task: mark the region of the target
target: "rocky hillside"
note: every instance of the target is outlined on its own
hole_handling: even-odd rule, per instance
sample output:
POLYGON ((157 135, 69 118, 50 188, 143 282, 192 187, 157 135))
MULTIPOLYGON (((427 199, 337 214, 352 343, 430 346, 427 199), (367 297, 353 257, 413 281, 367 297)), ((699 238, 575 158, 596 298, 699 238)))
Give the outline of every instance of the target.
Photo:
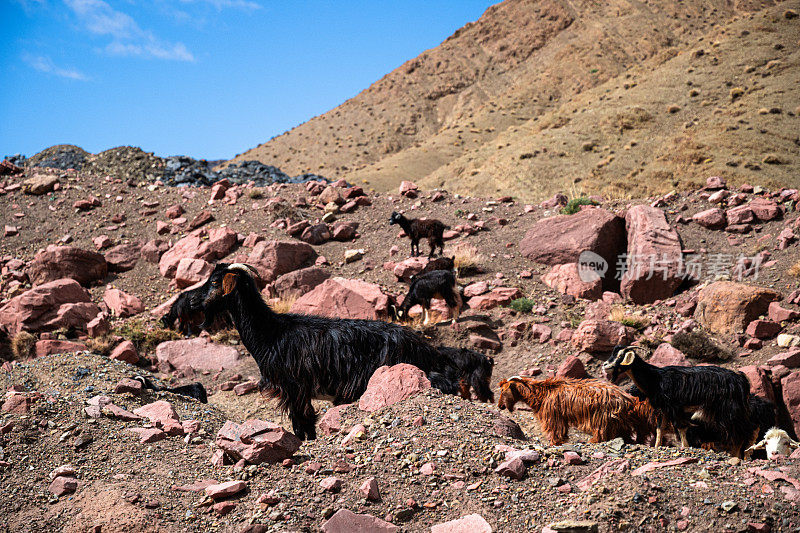
POLYGON ((508 194, 537 202, 561 190, 636 196, 701 184, 703 175, 721 174, 734 183, 748 182, 771 186, 796 182, 798 163, 798 45, 800 38, 797 2, 678 2, 569 2, 554 0, 508 0, 490 8, 478 21, 466 25, 440 45, 412 59, 342 105, 236 157, 233 161, 256 159, 294 173, 314 172, 367 184, 382 192, 395 188, 404 178, 466 194, 508 194))
MULTIPOLYGON (((184 338, 157 322, 178 290, 205 279, 216 261, 248 261, 266 284, 263 295, 276 309, 383 320, 427 260, 408 257, 408 240, 387 222, 394 210, 447 223, 445 254, 454 255, 468 307, 455 325, 411 323, 432 343, 478 349, 496 358, 492 385, 511 375, 602 377, 600 366, 615 344, 635 342, 652 350, 653 365, 713 363, 745 372, 754 393, 776 403, 779 425, 795 436, 800 430, 800 311, 797 190, 728 185, 720 176, 709 176, 701 189, 631 200, 584 198, 581 206, 560 194, 537 205, 507 197, 464 197, 404 183, 399 194, 374 194, 342 181, 256 186, 219 180, 213 186, 173 187, 92 170, 20 169, 6 162, 0 168, 0 210, 5 218, 0 250, 0 385, 4 394, 0 417, 0 509, 12 531, 248 531, 345 530, 360 522, 369 531, 562 531, 675 530, 793 531, 800 527, 800 458, 739 460, 713 451, 609 442, 590 445, 587 435, 572 430, 567 445, 551 446, 530 411, 521 409, 506 417, 495 406, 439 394, 412 368, 393 367, 373 386, 391 393, 397 403, 376 403, 369 390, 359 402, 336 408, 318 401, 320 439, 300 444, 273 400, 257 394, 258 369, 233 330, 184 338), (162 387, 200 382, 208 392, 208 403, 142 388, 135 375, 144 375, 162 387), (586 251, 595 253, 593 275, 586 276, 586 251)), ((434 308, 442 319, 450 312, 436 300, 434 308)))

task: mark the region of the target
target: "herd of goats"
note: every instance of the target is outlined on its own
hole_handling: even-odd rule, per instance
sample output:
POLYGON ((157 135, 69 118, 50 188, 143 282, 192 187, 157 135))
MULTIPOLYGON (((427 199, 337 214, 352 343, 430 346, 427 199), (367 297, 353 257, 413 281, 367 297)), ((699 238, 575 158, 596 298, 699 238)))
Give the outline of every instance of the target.
MULTIPOLYGON (((259 365, 261 390, 278 400, 280 408, 289 414, 294 433, 301 439, 316 439, 316 413, 311 400, 320 398, 338 405, 354 402, 363 394, 374 371, 381 366, 408 363, 423 370, 434 387, 446 393, 486 402, 495 401, 490 385, 494 359, 469 349, 432 345, 413 329, 388 321, 335 318, 272 311, 260 293, 258 273, 251 265, 218 263, 205 284, 180 294, 163 320, 164 324, 190 334, 192 323, 207 330, 220 321, 234 324, 242 342, 259 365)), ((533 410, 544 433, 555 446, 567 441, 570 426, 592 435, 590 443, 621 438, 628 443, 661 445, 670 435, 678 440, 681 447, 692 446, 730 453, 738 458, 748 458, 756 450, 765 449, 767 458, 788 454, 800 444, 776 426, 776 405, 751 393, 749 380, 740 372, 710 365, 693 367, 649 365, 637 352, 645 348, 619 345, 603 368, 609 380, 550 377, 543 379, 516 376, 500 381, 499 408, 511 410, 521 400, 533 410), (614 384, 625 375, 634 383, 627 391, 614 384)), ((413 277, 407 294, 395 317, 406 318, 411 305, 421 304, 427 321, 431 298, 443 298, 457 319, 462 303, 451 263, 444 262, 446 268, 425 272, 413 277)), ((428 238, 431 258, 437 248, 443 249, 442 233, 447 226, 436 220, 410 219, 393 212, 390 223, 400 225, 411 239, 413 255, 419 255, 419 239, 428 238)))

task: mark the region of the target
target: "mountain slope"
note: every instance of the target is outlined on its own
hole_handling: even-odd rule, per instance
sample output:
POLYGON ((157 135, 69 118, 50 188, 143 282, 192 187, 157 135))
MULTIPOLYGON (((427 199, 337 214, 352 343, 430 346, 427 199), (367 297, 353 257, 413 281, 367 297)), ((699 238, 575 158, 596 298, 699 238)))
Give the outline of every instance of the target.
MULTIPOLYGON (((429 183, 444 182, 452 190, 469 193, 475 185, 463 178, 476 154, 496 150, 500 136, 505 144, 511 142, 521 127, 569 103, 588 90, 641 68, 644 76, 681 51, 689 49, 702 36, 735 17, 761 8, 770 2, 712 2, 708 1, 670 2, 531 0, 509 0, 488 9, 478 21, 466 25, 437 47, 408 62, 340 106, 238 156, 235 160, 255 159, 282 167, 289 173, 315 172, 357 181, 366 180, 379 191, 393 188, 402 179, 421 179, 429 175, 429 183)), ((514 176, 482 172, 479 181, 484 193, 491 189, 527 196, 535 194, 514 184, 514 176)), ((519 143, 536 143, 520 137, 519 143)))

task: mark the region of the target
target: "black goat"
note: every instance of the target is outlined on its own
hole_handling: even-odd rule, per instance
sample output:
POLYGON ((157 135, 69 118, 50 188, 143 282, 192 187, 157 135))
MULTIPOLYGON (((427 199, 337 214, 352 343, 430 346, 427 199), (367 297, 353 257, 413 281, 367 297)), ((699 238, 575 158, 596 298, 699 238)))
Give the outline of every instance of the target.
MULTIPOLYGON (((715 366, 684 367, 676 366, 657 367, 649 364, 640 358, 634 350, 640 347, 624 347, 618 346, 603 367, 613 383, 624 373, 631 379, 655 408, 662 414, 662 423, 670 423, 679 434, 682 448, 688 446, 687 430, 692 426, 704 425, 713 437, 713 446, 717 449, 724 449, 741 458, 748 447, 755 441, 756 425, 752 423, 749 403, 750 383, 742 373, 715 366)), ((656 428, 656 446, 660 446, 662 441, 662 424, 656 428)))
POLYGON ((137 375, 133 379, 140 381, 143 385, 145 389, 149 389, 158 392, 163 391, 196 399, 202 403, 207 403, 207 393, 202 383, 197 382, 186 385, 174 387, 162 387, 158 386, 145 376, 137 375))
POLYGON ((453 271, 455 270, 455 257, 450 257, 442 256, 434 259, 430 259, 420 272, 416 274, 418 276, 430 272, 438 270, 453 271))
POLYGON ((418 304, 422 306, 424 319, 423 324, 428 325, 431 300, 435 298, 444 299, 452 314, 452 323, 455 323, 460 313, 463 303, 454 272, 443 270, 437 270, 412 277, 409 289, 401 305, 397 308, 396 313, 398 319, 405 320, 411 307, 418 304))
POLYGON ((428 257, 433 257, 435 253, 436 247, 440 248, 440 253, 443 253, 444 244, 443 235, 444 230, 450 228, 437 219, 409 219, 397 212, 393 212, 390 218, 389 225, 399 224, 411 240, 411 256, 420 256, 419 245, 420 238, 427 238, 431 249, 428 257))
POLYGON ((260 369, 262 390, 269 388, 270 394, 278 399, 281 408, 288 411, 295 434, 302 439, 316 438, 316 416, 311 399, 327 399, 338 405, 353 402, 363 394, 374 371, 381 366, 402 363, 412 364, 428 374, 439 371, 434 380, 441 387, 447 376, 440 370, 449 364, 437 360, 441 357, 438 351, 415 332, 401 326, 381 321, 330 318, 317 316, 273 312, 261 297, 253 278, 254 270, 246 264, 217 264, 209 280, 204 300, 206 320, 210 321, 220 312, 228 312, 239 332, 243 344, 254 358, 260 369))
MULTIPOLYGON (((175 329, 182 334, 189 336, 200 333, 205 319, 203 308, 203 296, 207 291, 207 282, 201 286, 181 292, 171 306, 168 312, 161 319, 162 325, 168 329, 175 329)), ((214 321, 213 325, 209 325, 209 331, 227 328, 231 324, 227 316, 222 314, 214 321)))
MULTIPOLYGON (((748 398, 748 404, 750 411, 750 420, 754 428, 757 428, 757 435, 753 438, 754 442, 763 438, 770 429, 776 426, 777 415, 775 404, 761 397, 751 393, 748 398)), ((727 451, 725 446, 717 444, 717 437, 711 428, 702 423, 689 428, 687 432, 687 439, 691 446, 708 448, 717 451, 727 451)), ((755 452, 756 458, 766 458, 766 452, 755 452)))
POLYGON ((494 402, 494 395, 491 389, 491 380, 494 363, 494 359, 476 351, 463 348, 457 348, 440 346, 438 350, 441 357, 434 362, 434 371, 427 373, 432 385, 446 393, 453 394, 458 394, 465 399, 472 399, 472 390, 479 401, 494 402))

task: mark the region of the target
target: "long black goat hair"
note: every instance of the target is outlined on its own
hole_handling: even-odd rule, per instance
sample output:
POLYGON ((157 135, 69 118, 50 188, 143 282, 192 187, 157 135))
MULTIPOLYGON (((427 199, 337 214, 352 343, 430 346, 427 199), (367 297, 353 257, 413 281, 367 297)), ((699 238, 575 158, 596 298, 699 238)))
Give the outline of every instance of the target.
MULTIPOLYGON (((749 401, 750 387, 748 379, 740 372, 709 365, 690 367, 673 366, 657 367, 646 362, 635 353, 636 346, 626 347, 617 346, 611 358, 602 366, 613 383, 624 373, 630 377, 655 409, 663 414, 664 421, 673 425, 680 436, 682 447, 688 446, 687 431, 692 426, 702 425, 714 436, 717 447, 723 447, 739 458, 752 443, 758 428, 751 420, 749 401)), ((661 444, 661 428, 657 428, 656 447, 661 444)))
POLYGON ((204 299, 206 320, 212 320, 219 311, 229 312, 243 343, 258 364, 262 378, 261 387, 278 399, 281 408, 288 411, 296 435, 302 439, 316 438, 316 416, 311 399, 328 399, 336 405, 353 402, 362 395, 372 374, 379 366, 409 363, 428 373, 434 372, 438 389, 451 389, 445 374, 437 372, 438 351, 415 332, 401 326, 381 321, 333 318, 287 313, 274 313, 261 297, 253 278, 255 271, 246 264, 217 264, 209 280, 207 293, 204 299))

